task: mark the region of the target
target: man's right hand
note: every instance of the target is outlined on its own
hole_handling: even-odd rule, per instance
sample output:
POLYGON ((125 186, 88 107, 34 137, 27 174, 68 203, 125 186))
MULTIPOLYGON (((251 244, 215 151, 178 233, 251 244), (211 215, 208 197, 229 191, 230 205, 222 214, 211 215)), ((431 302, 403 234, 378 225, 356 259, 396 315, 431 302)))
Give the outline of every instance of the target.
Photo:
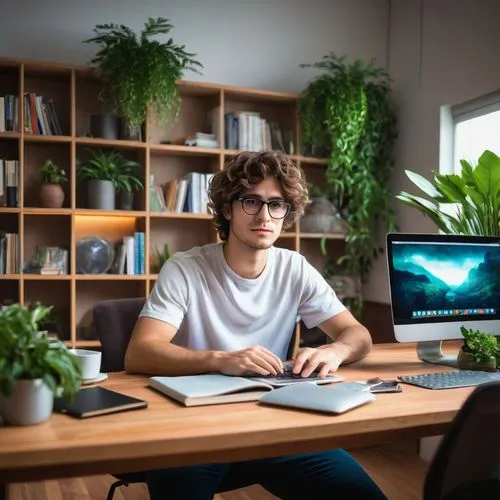
POLYGON ((264 347, 258 345, 237 351, 225 352, 218 352, 217 361, 217 371, 224 374, 233 376, 253 374, 257 375, 276 375, 283 372, 283 364, 279 357, 264 347))

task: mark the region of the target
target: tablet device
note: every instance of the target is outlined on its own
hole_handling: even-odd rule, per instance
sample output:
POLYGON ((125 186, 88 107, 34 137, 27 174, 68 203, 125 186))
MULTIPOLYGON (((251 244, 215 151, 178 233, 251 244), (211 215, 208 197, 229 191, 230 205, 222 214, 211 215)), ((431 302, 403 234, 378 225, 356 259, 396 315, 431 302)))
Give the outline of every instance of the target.
POLYGON ((79 391, 72 402, 70 402, 63 398, 58 397, 54 398, 54 411, 67 414, 79 418, 85 418, 124 411, 138 409, 147 407, 147 402, 130 396, 113 391, 109 389, 97 386, 97 387, 84 388, 79 391))

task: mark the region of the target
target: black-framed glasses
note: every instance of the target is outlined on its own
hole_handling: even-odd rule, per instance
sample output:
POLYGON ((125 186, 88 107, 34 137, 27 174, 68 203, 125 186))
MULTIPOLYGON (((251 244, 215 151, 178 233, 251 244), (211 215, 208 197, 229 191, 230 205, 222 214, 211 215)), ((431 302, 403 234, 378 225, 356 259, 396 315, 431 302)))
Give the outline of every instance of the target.
POLYGON ((241 202, 242 208, 245 213, 249 215, 255 215, 261 211, 263 205, 267 205, 269 215, 274 219, 284 219, 289 213, 291 208, 291 204, 283 200, 272 200, 266 201, 250 196, 244 196, 237 199, 237 201, 241 202))

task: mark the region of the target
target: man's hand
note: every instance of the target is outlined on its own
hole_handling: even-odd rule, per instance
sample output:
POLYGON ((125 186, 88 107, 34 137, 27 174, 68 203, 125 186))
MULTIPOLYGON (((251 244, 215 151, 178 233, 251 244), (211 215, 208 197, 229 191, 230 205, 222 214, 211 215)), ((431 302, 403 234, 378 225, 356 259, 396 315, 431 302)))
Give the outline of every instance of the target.
POLYGON ((333 343, 314 348, 307 347, 299 350, 299 352, 294 359, 293 372, 302 376, 307 377, 319 368, 319 377, 323 378, 334 373, 349 354, 349 349, 345 344, 339 343, 333 343))
POLYGON ((252 347, 243 349, 238 351, 228 352, 219 352, 217 358, 217 371, 227 375, 241 375, 251 373, 258 375, 276 375, 283 372, 283 364, 279 357, 267 349, 261 346, 254 346, 252 347))

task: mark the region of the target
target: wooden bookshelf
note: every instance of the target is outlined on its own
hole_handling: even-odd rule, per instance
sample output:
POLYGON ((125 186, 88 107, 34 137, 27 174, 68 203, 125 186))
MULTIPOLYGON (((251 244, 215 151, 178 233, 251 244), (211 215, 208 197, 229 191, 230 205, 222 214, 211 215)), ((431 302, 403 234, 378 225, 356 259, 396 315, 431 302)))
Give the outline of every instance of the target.
MULTIPOLYGON (((68 275, 48 276, 21 272, 0 276, 0 303, 15 300, 25 305, 38 300, 52 305, 61 323, 60 336, 72 347, 100 347, 92 327, 92 306, 100 300, 130 297, 147 297, 158 275, 151 273, 151 256, 156 246, 168 245, 171 252, 186 250, 194 246, 218 241, 209 214, 198 213, 150 212, 149 178, 154 175, 155 184, 162 184, 191 172, 213 173, 221 169, 225 161, 237 151, 224 149, 224 116, 226 112, 253 111, 277 122, 282 130, 292 138, 294 149, 290 157, 304 168, 309 181, 323 183, 326 159, 305 157, 301 154, 296 94, 197 82, 179 81, 178 85, 182 99, 179 118, 175 123, 160 124, 151 116, 145 125, 143 141, 111 140, 89 137, 89 115, 102 111, 99 96, 101 87, 93 72, 87 68, 33 61, 8 59, 0 59, 0 95, 15 94, 19 99, 18 114, 19 130, 14 132, 0 132, 0 158, 19 160, 19 207, 0 207, 0 230, 19 233, 19 260, 21 264, 31 259, 36 245, 60 246, 69 250, 68 275), (116 149, 142 165, 146 188, 132 211, 102 211, 87 209, 76 174, 77 159, 88 149, 116 149), (95 274, 87 275, 75 273, 75 249, 80 237, 101 236, 115 243, 135 231, 143 231, 145 235, 145 274, 139 275, 95 274), (27 134, 23 125, 25 91, 43 95, 53 100, 63 135, 43 135, 27 134), (65 200, 62 209, 40 208, 38 198, 38 170, 47 158, 66 168, 69 182, 64 185, 65 200), (220 138, 218 148, 201 148, 176 144, 177 138, 201 131, 208 131, 211 111, 218 108, 220 138)), ((302 252, 321 271, 326 259, 321 255, 319 241, 324 234, 301 234, 299 221, 278 239, 277 245, 302 252)), ((327 235, 327 244, 333 253, 343 254, 343 235, 327 235)))

